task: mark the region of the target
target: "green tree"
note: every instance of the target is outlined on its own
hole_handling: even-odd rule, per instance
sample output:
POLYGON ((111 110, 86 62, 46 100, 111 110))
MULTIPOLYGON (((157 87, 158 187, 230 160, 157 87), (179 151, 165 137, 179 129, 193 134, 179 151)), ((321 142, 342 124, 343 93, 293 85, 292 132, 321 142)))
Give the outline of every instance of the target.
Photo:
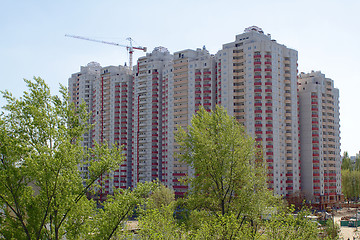
POLYGON ((172 204, 167 205, 163 205, 159 208, 152 208, 146 209, 145 213, 141 215, 139 219, 139 223, 140 229, 139 234, 141 239, 152 240, 168 240, 187 239, 183 229, 180 225, 178 225, 174 217, 175 202, 170 203, 172 204))
POLYGON ((152 208, 159 209, 164 206, 167 206, 171 204, 175 201, 175 195, 173 190, 169 188, 168 188, 162 184, 159 184, 158 186, 153 192, 149 198, 148 205, 149 208, 152 208))
POLYGON ((339 239, 340 235, 340 227, 339 225, 335 223, 333 219, 330 219, 326 221, 325 230, 328 237, 328 239, 330 239, 334 240, 339 239))
POLYGON ((342 191, 345 197, 348 201, 351 200, 358 200, 358 199, 360 195, 360 171, 342 170, 342 191))
POLYGON ((345 151, 343 155, 341 169, 346 170, 353 170, 353 165, 352 165, 350 157, 348 156, 348 152, 345 151))
POLYGON ((360 171, 360 155, 357 154, 356 156, 354 170, 359 171, 360 171))
POLYGON ((25 80, 28 90, 22 97, 17 99, 9 91, 3 91, 2 94, 7 103, 3 108, 5 110, 0 117, 0 208, 4 212, 0 232, 1 238, 10 239, 62 239, 67 233, 70 238, 80 237, 84 230, 89 228, 88 222, 89 216, 93 215, 94 203, 85 197, 96 184, 98 178, 120 164, 123 159, 120 148, 109 148, 105 145, 100 146, 96 145, 94 149, 84 150, 81 145, 82 135, 90 128, 87 124, 88 116, 84 103, 77 111, 69 101, 66 88, 61 85, 60 92, 62 97, 52 96, 46 83, 40 78, 34 78, 34 81, 25 80), (81 179, 78 168, 87 163, 89 171, 89 179, 81 179))
POLYGON ((106 239, 119 238, 125 235, 126 238, 125 228, 125 224, 129 217, 133 215, 135 209, 141 207, 142 205, 146 205, 149 195, 157 188, 155 183, 148 182, 146 183, 138 183, 137 187, 133 190, 127 189, 118 191, 105 202, 104 201, 103 209, 99 209, 97 214, 94 217, 92 224, 92 229, 91 231, 92 235, 87 237, 87 239, 99 239, 103 240, 106 239))
POLYGON ((195 172, 194 177, 188 177, 187 180, 190 185, 189 198, 190 206, 194 209, 208 211, 218 216, 233 215, 238 219, 246 219, 252 222, 270 205, 269 203, 274 200, 272 193, 267 190, 266 177, 266 170, 262 160, 256 160, 255 158, 257 151, 254 140, 247 135, 245 130, 234 118, 229 116, 224 108, 217 106, 213 112, 208 112, 202 107, 192 119, 191 124, 186 130, 180 129, 175 137, 180 146, 180 153, 177 157, 188 164, 195 172))
POLYGON ((215 239, 220 240, 255 239, 259 239, 262 234, 258 231, 253 231, 254 227, 250 225, 251 223, 238 218, 235 214, 231 214, 233 213, 218 216, 212 215, 204 211, 200 212, 192 212, 192 214, 197 215, 196 217, 192 216, 196 221, 198 226, 190 230, 188 239, 200 240, 215 239))
POLYGON ((304 209, 299 212, 295 215, 293 213, 294 209, 289 208, 284 211, 282 211, 272 216, 270 220, 265 224, 265 239, 272 240, 306 240, 319 239, 319 231, 317 227, 317 223, 310 220, 306 216, 310 215, 310 210, 304 209))

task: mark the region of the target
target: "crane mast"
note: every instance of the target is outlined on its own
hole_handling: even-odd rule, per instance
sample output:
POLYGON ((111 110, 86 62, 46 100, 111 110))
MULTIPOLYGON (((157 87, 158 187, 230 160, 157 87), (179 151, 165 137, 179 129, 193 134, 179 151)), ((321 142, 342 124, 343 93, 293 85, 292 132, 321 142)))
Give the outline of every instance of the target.
POLYGON ((129 65, 130 71, 132 71, 133 61, 133 55, 134 49, 139 50, 141 50, 145 52, 147 51, 147 48, 145 47, 137 46, 133 46, 133 39, 129 37, 125 40, 128 40, 129 41, 129 45, 125 45, 113 42, 110 42, 101 40, 93 39, 85 37, 75 35, 71 35, 67 34, 64 36, 68 37, 91 41, 100 43, 112 45, 121 47, 125 47, 128 50, 129 54, 129 65))

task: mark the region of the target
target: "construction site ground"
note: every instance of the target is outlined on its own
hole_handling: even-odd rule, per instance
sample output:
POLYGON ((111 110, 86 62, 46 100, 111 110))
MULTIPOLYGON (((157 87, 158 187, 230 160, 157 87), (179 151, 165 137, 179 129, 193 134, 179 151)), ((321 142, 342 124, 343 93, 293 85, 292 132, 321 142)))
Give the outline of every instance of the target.
MULTIPOLYGON (((355 239, 360 240, 360 227, 356 228, 357 227, 350 227, 342 226, 341 225, 340 230, 341 228, 340 239, 349 240, 347 239, 353 240, 355 239)), ((348 216, 354 216, 356 213, 356 209, 354 208, 343 208, 340 210, 338 210, 334 212, 334 218, 336 223, 340 226, 340 223, 341 217, 348 216)))

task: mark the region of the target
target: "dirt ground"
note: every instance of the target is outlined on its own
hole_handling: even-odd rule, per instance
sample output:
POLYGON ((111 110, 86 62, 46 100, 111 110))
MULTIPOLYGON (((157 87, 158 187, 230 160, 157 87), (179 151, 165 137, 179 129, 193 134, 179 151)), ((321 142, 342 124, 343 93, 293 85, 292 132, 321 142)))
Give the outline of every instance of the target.
MULTIPOLYGON (((353 227, 343 227, 345 226, 339 228, 341 229, 340 238, 341 239, 346 240, 350 239, 351 240, 356 240, 354 239, 360 240, 360 227, 357 228, 353 227)), ((340 223, 341 217, 346 216, 352 216, 356 214, 356 209, 354 208, 343 208, 343 209, 336 211, 334 216, 335 220, 336 223, 340 226, 340 223)))

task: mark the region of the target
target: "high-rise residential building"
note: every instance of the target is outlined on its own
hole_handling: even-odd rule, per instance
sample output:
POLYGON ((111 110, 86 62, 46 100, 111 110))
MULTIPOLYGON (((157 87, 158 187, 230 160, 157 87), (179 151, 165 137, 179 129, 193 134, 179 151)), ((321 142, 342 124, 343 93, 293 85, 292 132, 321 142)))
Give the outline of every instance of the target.
POLYGON ((93 142, 102 143, 106 142, 110 146, 114 145, 118 146, 122 146, 126 160, 113 172, 109 174, 109 178, 101 179, 102 188, 101 193, 107 194, 112 193, 114 188, 126 188, 130 187, 132 182, 131 177, 132 172, 131 165, 131 136, 132 118, 131 113, 132 101, 132 86, 133 78, 128 69, 122 66, 109 66, 101 68, 100 76, 96 80, 93 87, 93 100, 92 119, 94 126, 92 133, 93 142))
POLYGON ((187 175, 192 175, 193 171, 184 163, 179 161, 176 155, 180 151, 174 137, 176 132, 179 127, 186 129, 191 123, 191 119, 201 105, 209 111, 215 107, 215 61, 214 56, 210 54, 205 48, 194 50, 185 50, 174 53, 173 61, 164 69, 162 86, 163 92, 162 117, 162 123, 163 169, 163 182, 168 186, 173 188, 177 196, 181 196, 186 192, 188 187, 178 180, 187 175))
MULTIPOLYGON (((75 107, 78 108, 83 101, 86 105, 87 109, 90 114, 93 110, 93 101, 94 97, 93 92, 94 84, 96 80, 100 75, 101 68, 100 64, 95 62, 91 62, 85 66, 81 66, 80 72, 72 74, 68 81, 68 85, 70 101, 74 103, 75 107)), ((84 148, 92 148, 92 130, 89 130, 89 132, 86 132, 83 137, 84 138, 82 144, 84 148)), ((80 168, 81 176, 86 179, 88 175, 88 165, 86 164, 80 168)), ((91 124, 92 122, 92 118, 91 115, 88 123, 91 124)))
MULTIPOLYGON (((185 128, 191 124, 191 119, 201 105, 210 112, 217 104, 221 105, 245 127, 249 135, 255 138, 263 152, 268 168, 268 184, 275 194, 287 197, 303 190, 319 202, 336 201, 340 198, 341 193, 338 90, 334 88, 332 80, 325 78, 322 73, 301 74, 298 83, 297 68, 298 55, 296 51, 278 43, 259 28, 254 26, 246 29, 244 33, 237 35, 234 42, 224 44, 222 48, 214 57, 205 48, 193 50, 188 49, 170 54, 166 48, 160 47, 138 59, 131 75, 126 67, 118 66, 101 67, 98 63, 90 63, 69 79, 69 88, 71 100, 78 106, 83 98, 91 114, 91 122, 96 125, 84 138, 84 146, 92 147, 94 142, 105 142, 123 146, 126 161, 106 179, 100 179, 104 191, 99 194, 111 194, 114 188, 133 188, 139 182, 159 180, 169 187, 173 188, 178 197, 183 196, 189 187, 179 180, 184 176, 193 174, 193 169, 178 160, 179 147, 175 140, 175 133, 179 127, 185 128)), ((86 178, 86 165, 82 172, 86 178)))
POLYGON ((302 191, 306 194, 307 198, 318 204, 323 208, 336 203, 341 199, 341 164, 340 145, 339 102, 339 90, 334 87, 334 82, 319 71, 309 73, 301 73, 298 80, 300 115, 300 129, 301 159, 302 191))
MULTIPOLYGON (((94 84, 96 80, 100 75, 101 68, 100 64, 95 62, 91 62, 85 66, 81 66, 80 72, 72 74, 68 81, 68 85, 70 101, 74 103, 76 108, 78 108, 83 100, 86 105, 88 112, 92 112, 93 104, 93 90, 94 84)), ((82 143, 84 147, 92 148, 92 135, 91 130, 85 134, 83 143, 82 143)), ((88 122, 91 123, 91 116, 88 122)))
MULTIPOLYGON (((110 178, 99 179, 102 188, 100 191, 100 199, 104 194, 113 193, 113 188, 126 188, 131 186, 131 132, 131 115, 132 85, 133 77, 125 67, 119 66, 115 66, 101 67, 100 64, 92 62, 85 67, 81 67, 81 71, 72 75, 69 79, 69 90, 71 95, 71 99, 77 108, 83 99, 88 107, 89 114, 91 112, 89 123, 94 124, 94 126, 89 133, 85 133, 84 137, 83 146, 89 148, 93 147, 94 142, 101 143, 107 142, 110 145, 122 145, 126 159, 119 168, 109 175, 110 178)), ((87 177, 87 165, 80 169, 83 177, 87 177)))
POLYGON ((265 35, 259 27, 248 27, 243 34, 237 35, 235 41, 224 45, 222 49, 216 54, 217 64, 217 80, 218 103, 226 108, 229 114, 233 116, 246 127, 248 134, 256 139, 258 143, 262 145, 263 153, 268 165, 268 176, 269 188, 273 190, 275 194, 286 196, 300 190, 300 162, 298 116, 297 77, 297 63, 298 55, 296 51, 276 42, 269 35, 265 35))
POLYGON ((135 77, 134 81, 132 107, 132 143, 133 187, 138 182, 158 180, 162 181, 162 93, 162 89, 161 85, 163 76, 163 70, 166 65, 172 61, 172 56, 165 47, 156 47, 152 53, 149 53, 145 56, 138 59, 137 66, 134 67, 135 77))

